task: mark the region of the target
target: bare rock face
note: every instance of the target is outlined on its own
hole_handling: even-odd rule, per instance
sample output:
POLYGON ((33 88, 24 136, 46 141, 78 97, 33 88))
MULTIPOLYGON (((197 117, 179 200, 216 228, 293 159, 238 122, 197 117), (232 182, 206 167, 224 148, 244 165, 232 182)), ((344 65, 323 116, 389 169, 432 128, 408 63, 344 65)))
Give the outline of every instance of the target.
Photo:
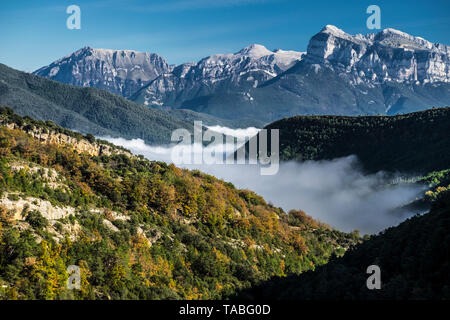
POLYGON ((134 93, 143 86, 158 76, 171 70, 171 68, 163 58, 156 54, 152 53, 140 52, 132 50, 118 50, 96 49, 85 47, 42 68, 34 72, 34 74, 73 85, 103 89, 123 96, 128 97, 134 93))
POLYGON ((15 220, 23 220, 22 213, 26 210, 30 211, 35 210, 39 211, 42 215, 44 217, 49 220, 55 220, 67 217, 75 214, 75 209, 72 207, 59 207, 52 205, 49 201, 31 197, 24 199, 14 200, 10 200, 7 196, 3 196, 0 200, 1 205, 9 211, 13 211, 15 220))
POLYGON ((434 44, 420 37, 415 37, 394 29, 386 29, 379 32, 365 35, 351 35, 334 26, 328 25, 310 39, 306 54, 301 61, 272 81, 268 81, 258 92, 253 92, 254 99, 253 104, 258 106, 257 111, 262 110, 260 117, 266 116, 268 121, 299 114, 310 114, 367 115, 408 113, 434 107, 446 106, 450 104, 450 47, 442 44, 434 44))
POLYGON ((37 138, 42 143, 70 146, 79 153, 85 153, 91 156, 97 156, 106 155, 108 156, 116 154, 123 154, 131 158, 136 157, 131 153, 121 149, 115 148, 110 145, 104 144, 97 141, 91 142, 85 139, 81 139, 62 133, 49 130, 44 130, 41 128, 28 128, 24 130, 24 126, 20 126, 14 123, 5 123, 0 120, 0 124, 10 129, 16 129, 23 130, 33 137, 37 138))
POLYGON ((350 35, 335 27, 328 25, 312 38, 309 44, 305 62, 315 63, 329 67, 341 74, 345 74, 349 82, 356 84, 362 82, 374 84, 392 81, 402 83, 422 83, 450 82, 450 47, 442 44, 434 44, 420 37, 415 37, 394 29, 386 29, 376 34, 360 35, 350 35))

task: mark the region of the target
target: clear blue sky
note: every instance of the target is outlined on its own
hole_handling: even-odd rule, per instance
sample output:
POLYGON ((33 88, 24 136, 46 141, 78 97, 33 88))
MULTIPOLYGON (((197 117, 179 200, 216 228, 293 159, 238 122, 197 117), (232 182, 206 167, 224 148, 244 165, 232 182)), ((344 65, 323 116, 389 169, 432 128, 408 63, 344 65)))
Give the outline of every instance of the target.
POLYGON ((351 0, 345 1, 311 0, 307 1, 293 0, 114 0, 107 1, 93 0, 52 0, 46 1, 26 0, 2 1, 0 5, 0 29, 1 35, 0 62, 23 71, 32 71, 82 47, 89 46, 96 48, 129 49, 159 53, 172 64, 198 60, 203 57, 216 53, 232 53, 254 42, 264 45, 269 49, 306 50, 309 39, 326 24, 333 24, 349 33, 368 33, 373 31, 366 29, 366 8, 373 3, 381 7, 381 28, 392 27, 434 42, 450 44, 450 0, 377 1, 351 0), (70 30, 66 28, 66 7, 76 3, 81 9, 81 30, 70 30))

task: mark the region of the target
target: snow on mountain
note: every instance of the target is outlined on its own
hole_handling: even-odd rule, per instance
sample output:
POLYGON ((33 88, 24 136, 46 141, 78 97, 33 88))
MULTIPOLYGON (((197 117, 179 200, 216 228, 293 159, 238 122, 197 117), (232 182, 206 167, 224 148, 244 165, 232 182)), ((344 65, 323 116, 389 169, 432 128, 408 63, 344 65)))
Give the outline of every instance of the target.
POLYGON ((285 71, 303 58, 304 52, 276 50, 272 52, 260 44, 252 44, 233 54, 216 54, 202 59, 197 63, 184 64, 176 67, 172 72, 161 75, 135 94, 131 99, 150 105, 168 105, 177 106, 182 100, 194 99, 200 95, 218 94, 232 90, 242 91, 245 95, 248 88, 255 88, 285 71))
POLYGON ((178 108, 191 108, 197 111, 206 112, 227 117, 234 117, 237 109, 260 110, 272 118, 291 114, 274 105, 290 110, 286 105, 291 105, 293 114, 306 110, 313 113, 325 112, 351 114, 390 112, 433 105, 442 105, 450 94, 446 86, 440 83, 450 83, 450 47, 442 44, 434 44, 422 38, 412 36, 401 31, 389 28, 376 33, 351 35, 335 26, 328 25, 311 38, 306 53, 280 50, 271 51, 256 43, 233 54, 218 54, 202 59, 198 63, 179 66, 170 73, 163 74, 136 93, 132 99, 148 105, 178 108), (427 84, 437 86, 439 90, 423 87, 427 84), (225 105, 229 105, 230 113, 222 110, 225 105), (422 85, 416 90, 410 85, 422 85), (342 102, 335 97, 342 96, 342 102), (289 73, 283 73, 292 67, 289 73), (273 106, 265 107, 270 102, 273 106))
POLYGON ((75 85, 96 87, 120 94, 137 102, 158 108, 189 109, 228 119, 245 118, 269 121, 298 114, 338 114, 347 115, 410 112, 434 106, 450 105, 450 47, 442 44, 435 44, 428 41, 391 28, 385 29, 377 33, 351 35, 335 26, 328 25, 310 39, 306 52, 286 51, 279 49, 272 51, 259 44, 252 44, 235 53, 210 55, 195 63, 187 63, 171 67, 159 55, 126 50, 114 50, 83 48, 37 71, 36 74, 75 85))
POLYGON ((450 82, 450 47, 442 44, 434 44, 422 38, 413 36, 391 28, 383 30, 376 34, 360 35, 350 35, 334 26, 328 25, 312 38, 309 44, 305 61, 314 64, 324 65, 345 76, 352 85, 362 82, 371 83, 395 82, 406 83, 416 82, 421 83, 450 82))
MULTIPOLYGON (((308 45, 307 52, 299 63, 262 87, 260 91, 253 93, 254 98, 253 105, 258 105, 257 109, 250 106, 246 107, 260 113, 260 117, 266 117, 270 120, 298 114, 338 114, 342 115, 391 114, 418 111, 428 108, 450 105, 450 47, 442 44, 434 44, 420 37, 416 37, 395 29, 386 29, 376 33, 351 35, 334 26, 328 25, 312 37, 308 45)), ((241 110, 245 109, 241 104, 241 110)))
POLYGON ((172 71, 172 69, 163 58, 156 54, 129 50, 94 49, 89 47, 85 47, 70 54, 34 72, 35 74, 59 81, 79 86, 92 87, 103 89, 128 97, 150 81, 154 79, 161 74, 172 71))

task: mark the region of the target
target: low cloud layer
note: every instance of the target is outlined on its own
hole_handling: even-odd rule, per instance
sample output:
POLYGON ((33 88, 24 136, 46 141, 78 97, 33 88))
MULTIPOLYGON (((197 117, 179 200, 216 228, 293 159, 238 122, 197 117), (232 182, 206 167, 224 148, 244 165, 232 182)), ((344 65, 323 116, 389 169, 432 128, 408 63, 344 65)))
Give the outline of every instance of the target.
POLYGON ((217 125, 215 126, 207 126, 207 128, 213 131, 221 133, 225 135, 228 135, 240 138, 252 137, 256 135, 261 129, 256 128, 254 127, 250 127, 242 129, 234 129, 217 125))
MULTIPOLYGON (((286 211, 293 209, 301 209, 317 219, 343 231, 350 231, 357 229, 364 233, 376 233, 388 227, 396 225, 408 217, 417 213, 404 211, 393 213, 392 210, 415 199, 422 187, 417 185, 407 184, 386 187, 388 181, 385 175, 381 173, 370 175, 365 175, 358 169, 356 157, 352 156, 331 161, 311 161, 302 163, 290 162, 281 164, 278 174, 271 176, 261 176, 258 165, 182 165, 189 169, 197 169, 233 183, 237 188, 246 188, 256 192, 275 205, 281 207, 286 211)), ((139 139, 128 140, 120 138, 108 138, 103 139, 124 147, 136 154, 141 154, 150 160, 158 160, 170 163, 172 148, 159 146, 149 146, 139 139)))

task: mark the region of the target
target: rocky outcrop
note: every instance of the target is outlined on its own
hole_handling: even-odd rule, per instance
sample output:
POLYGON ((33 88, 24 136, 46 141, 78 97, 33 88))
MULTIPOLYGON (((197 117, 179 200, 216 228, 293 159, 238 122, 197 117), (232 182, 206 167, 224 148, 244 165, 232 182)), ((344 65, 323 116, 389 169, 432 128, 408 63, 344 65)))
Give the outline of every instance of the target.
POLYGON ((92 156, 108 155, 112 155, 114 153, 126 153, 124 152, 113 148, 107 145, 96 143, 92 143, 84 139, 79 139, 60 133, 51 132, 45 133, 40 130, 28 132, 33 136, 39 139, 39 141, 46 143, 71 146, 80 153, 86 153, 92 156))
POLYGON ((28 197, 24 199, 21 198, 17 200, 11 200, 8 195, 4 195, 0 200, 0 204, 8 210, 13 212, 13 216, 15 220, 24 220, 23 213, 26 211, 31 211, 36 210, 40 212, 42 216, 49 220, 56 220, 68 217, 75 214, 75 209, 72 207, 57 207, 53 205, 48 201, 32 197, 28 197))
POLYGON ((10 129, 17 129, 26 131, 30 135, 36 138, 43 143, 62 145, 71 147, 79 153, 86 153, 92 156, 98 156, 105 155, 109 156, 115 154, 124 154, 130 157, 134 157, 135 156, 131 153, 113 146, 97 142, 91 142, 86 139, 73 136, 43 128, 32 128, 24 125, 20 126, 15 123, 4 123, 0 118, 0 125, 4 125, 10 129))

